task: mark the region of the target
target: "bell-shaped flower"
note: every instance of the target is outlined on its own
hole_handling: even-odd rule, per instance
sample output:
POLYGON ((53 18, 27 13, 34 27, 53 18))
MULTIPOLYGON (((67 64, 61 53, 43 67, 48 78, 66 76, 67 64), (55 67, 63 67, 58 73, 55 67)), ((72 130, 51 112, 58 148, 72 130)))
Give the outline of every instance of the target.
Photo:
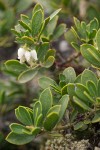
POLYGON ((19 48, 18 51, 18 58, 20 61, 20 63, 24 63, 25 61, 25 49, 23 48, 19 48))
POLYGON ((36 51, 34 50, 30 51, 26 50, 23 48, 19 48, 18 51, 18 58, 20 61, 20 63, 24 63, 25 61, 31 66, 33 66, 35 61, 37 61, 38 60, 36 51))
POLYGON ((37 54, 36 50, 32 50, 31 52, 31 56, 33 59, 33 60, 37 61, 38 60, 37 55, 37 54))
POLYGON ((30 63, 31 57, 31 52, 30 51, 26 51, 25 54, 25 58, 28 63, 30 63))

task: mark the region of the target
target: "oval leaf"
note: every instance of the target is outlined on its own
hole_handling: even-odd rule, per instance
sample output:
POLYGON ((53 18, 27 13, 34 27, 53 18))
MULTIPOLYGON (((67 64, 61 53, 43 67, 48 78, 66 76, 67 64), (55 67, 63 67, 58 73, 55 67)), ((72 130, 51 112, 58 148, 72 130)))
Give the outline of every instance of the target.
POLYGON ((45 130, 50 131, 54 128, 58 121, 59 117, 58 113, 50 113, 46 118, 44 122, 44 126, 45 130))
POLYGON ((69 98, 69 96, 67 95, 66 95, 62 96, 62 97, 59 102, 59 103, 61 106, 59 114, 59 118, 58 122, 60 122, 63 117, 64 114, 68 106, 69 98))
POLYGON ((45 89, 49 87, 51 86, 49 85, 55 85, 55 81, 50 78, 44 76, 40 78, 39 79, 39 86, 44 89, 45 89))
POLYGON ((43 117, 46 116, 47 113, 50 108, 52 107, 53 101, 51 90, 48 88, 46 88, 41 94, 39 98, 40 101, 42 105, 42 109, 43 117))
POLYGON ((30 114, 26 108, 22 106, 20 106, 16 109, 15 110, 15 114, 18 120, 24 124, 28 126, 33 125, 33 121, 30 114))
POLYGON ((37 35, 38 34, 39 34, 43 20, 44 15, 43 17, 43 11, 41 10, 39 10, 35 12, 32 17, 32 35, 33 37, 37 35))
POLYGON ((100 52, 96 49, 94 49, 96 48, 89 44, 83 44, 81 47, 81 52, 83 56, 83 58, 84 56, 86 60, 90 62, 93 66, 100 68, 100 52))
POLYGON ((36 68, 29 69, 21 73, 18 78, 19 83, 25 83, 33 79, 36 75, 38 71, 38 67, 34 67, 36 68))
POLYGON ((10 143, 17 145, 22 145, 30 142, 34 139, 34 135, 22 134, 19 135, 19 134, 12 132, 11 133, 10 132, 6 138, 6 140, 10 143))

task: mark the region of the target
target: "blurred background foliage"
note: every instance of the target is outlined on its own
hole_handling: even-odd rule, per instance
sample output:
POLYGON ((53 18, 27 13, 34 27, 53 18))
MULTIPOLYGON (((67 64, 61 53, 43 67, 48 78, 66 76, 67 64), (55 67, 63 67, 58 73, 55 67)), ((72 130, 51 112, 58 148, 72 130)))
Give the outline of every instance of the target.
POLYGON ((33 0, 22 0, 24 1, 18 0, 0 0, 0 47, 10 46, 12 44, 14 37, 11 32, 11 28, 13 28, 16 23, 17 17, 18 19, 19 14, 27 10, 28 10, 29 7, 33 4, 33 0))
POLYGON ((49 1, 43 0, 6 0, 0 0, 0 47, 6 47, 11 46, 11 45, 14 41, 14 36, 11 31, 12 27, 13 28, 17 21, 19 17, 19 14, 24 12, 24 14, 26 13, 30 14, 30 11, 32 7, 36 2, 40 3, 44 6, 45 12, 46 15, 50 14, 50 13, 59 8, 63 8, 62 9, 59 15, 60 15, 60 21, 63 22, 63 21, 68 23, 69 27, 72 24, 73 20, 73 16, 77 17, 80 19, 89 21, 95 17, 100 21, 99 9, 100 7, 100 1, 98 0, 47 0, 49 1))
MULTIPOLYGON (((3 61, 5 60, 13 58, 17 59, 16 52, 16 51, 19 46, 20 45, 15 44, 15 37, 12 31, 11 31, 17 23, 18 18, 19 20, 19 15, 22 13, 26 14, 31 17, 31 11, 35 4, 40 2, 43 6, 45 10, 45 16, 47 17, 52 12, 57 9, 62 8, 60 14, 59 12, 59 17, 58 24, 61 23, 66 23, 69 28, 74 24, 73 17, 74 16, 78 18, 79 20, 83 20, 87 23, 92 19, 97 18, 100 25, 100 0, 0 0, 0 150, 10 150, 14 149, 15 150, 19 149, 24 150, 30 149, 34 147, 36 150, 37 146, 33 143, 29 145, 24 146, 20 147, 20 148, 7 143, 4 139, 5 136, 8 132, 8 125, 15 120, 13 109, 20 104, 28 106, 29 102, 33 103, 32 98, 36 97, 35 96, 35 95, 39 95, 37 88, 37 79, 34 81, 25 85, 22 85, 16 82, 14 76, 11 76, 10 72, 6 72, 4 67, 1 65, 5 62, 3 61), (9 73, 9 77, 8 79, 8 75, 9 73)), ((61 36, 60 39, 52 43, 52 47, 56 49, 57 50, 56 57, 56 61, 54 65, 50 69, 50 71, 44 70, 42 70, 40 74, 44 74, 55 79, 58 83, 58 72, 69 66, 70 66, 74 67, 77 74, 79 74, 83 71, 86 66, 90 67, 90 64, 83 60, 81 56, 73 51, 73 49, 67 42, 64 37, 65 36, 61 36)))

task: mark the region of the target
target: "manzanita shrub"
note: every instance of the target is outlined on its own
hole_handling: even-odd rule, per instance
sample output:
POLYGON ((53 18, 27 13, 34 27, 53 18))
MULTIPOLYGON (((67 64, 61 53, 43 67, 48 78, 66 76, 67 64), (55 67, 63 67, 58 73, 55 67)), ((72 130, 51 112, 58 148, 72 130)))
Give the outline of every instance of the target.
POLYGON ((14 37, 13 36, 11 32, 11 28, 13 28, 16 22, 16 16, 18 16, 21 12, 25 11, 33 4, 33 0, 28 0, 30 1, 24 0, 23 1, 17 0, 0 0, 0 47, 7 47, 12 46, 14 37))
POLYGON ((39 85, 43 91, 41 92, 40 96, 36 99, 31 108, 24 106, 20 106, 15 109, 15 113, 16 117, 20 123, 12 123, 10 126, 11 131, 6 138, 7 141, 13 144, 22 145, 30 142, 36 137, 46 132, 51 134, 54 131, 70 128, 74 131, 80 131, 86 130, 96 123, 100 123, 100 79, 96 72, 100 70, 100 41, 99 43, 100 36, 100 32, 98 20, 95 17, 88 25, 84 22, 80 22, 78 19, 74 18, 75 26, 71 28, 67 33, 66 30, 66 25, 64 24, 57 25, 58 16, 56 15, 59 13, 60 9, 57 10, 46 19, 44 17, 44 11, 41 5, 37 4, 33 9, 31 18, 25 15, 21 15, 21 19, 20 19, 18 24, 13 31, 16 35, 16 41, 21 45, 18 51, 18 60, 8 60, 5 64, 8 73, 16 78, 19 83, 25 83, 33 79, 39 72, 41 68, 48 68, 54 64, 55 58, 55 50, 51 46, 51 42, 57 39, 63 34, 65 34, 65 37, 79 53, 81 53, 84 58, 89 61, 93 68, 96 68, 94 72, 86 68, 82 73, 77 76, 74 68, 70 67, 66 68, 63 72, 59 74, 59 83, 49 77, 43 76, 39 78, 39 85), (62 125, 62 121, 66 110, 70 110, 69 117, 69 122, 62 125), (81 116, 81 119, 78 117, 81 116))

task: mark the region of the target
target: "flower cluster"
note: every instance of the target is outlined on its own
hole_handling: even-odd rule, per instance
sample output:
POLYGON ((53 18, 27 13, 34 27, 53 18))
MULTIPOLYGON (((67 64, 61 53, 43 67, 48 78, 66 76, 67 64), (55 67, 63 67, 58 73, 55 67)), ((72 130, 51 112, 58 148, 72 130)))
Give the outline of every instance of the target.
POLYGON ((19 48, 18 51, 18 58, 20 61, 20 63, 24 63, 25 61, 30 65, 32 66, 34 63, 34 62, 38 60, 36 50, 33 50, 29 51, 23 48, 19 48))

